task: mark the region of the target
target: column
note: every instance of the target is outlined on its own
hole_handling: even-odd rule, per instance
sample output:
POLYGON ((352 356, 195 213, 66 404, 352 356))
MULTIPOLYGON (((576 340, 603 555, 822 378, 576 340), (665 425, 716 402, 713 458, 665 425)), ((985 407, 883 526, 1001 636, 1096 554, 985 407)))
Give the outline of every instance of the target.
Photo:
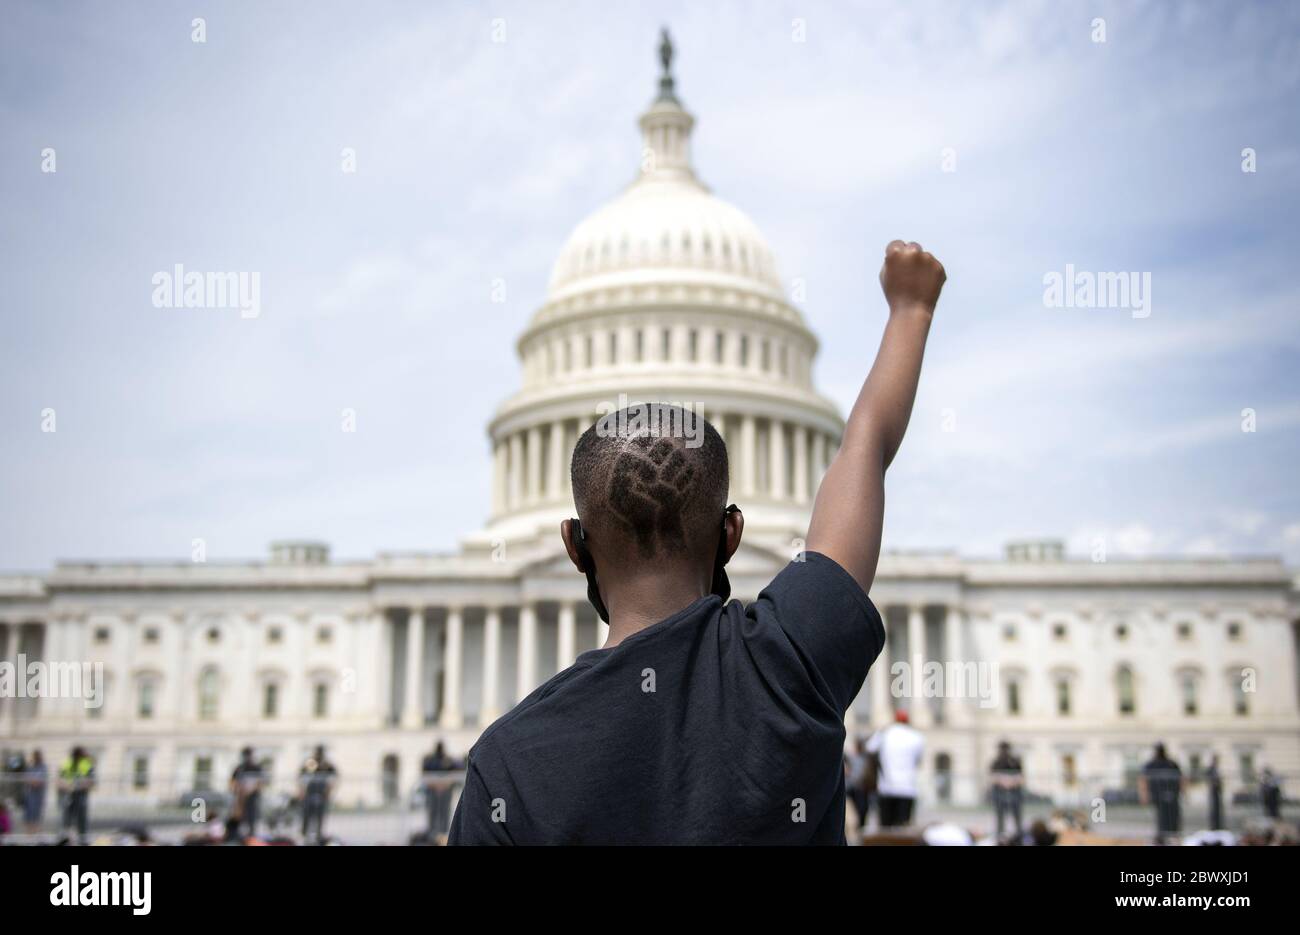
POLYGON ((889 616, 886 607, 881 607, 880 611, 887 635, 886 641, 879 655, 869 671, 868 678, 871 702, 870 707, 870 722, 873 729, 879 729, 889 724, 892 719, 892 707, 890 701, 890 684, 893 678, 890 671, 891 661, 890 647, 888 639, 888 622, 889 616))
POLYGON ((541 482, 542 460, 542 434, 539 426, 534 426, 528 430, 527 461, 527 478, 525 486, 525 500, 529 503, 539 501, 542 495, 541 482))
POLYGON ((596 621, 596 648, 603 648, 609 636, 609 627, 606 622, 597 618, 596 621))
POLYGON ((562 490, 567 494, 571 489, 571 480, 569 468, 572 462, 572 457, 578 438, 578 434, 586 430, 587 426, 579 424, 575 432, 571 435, 567 430, 568 421, 560 422, 563 451, 561 478, 562 490))
POLYGON ((483 687, 479 723, 481 727, 491 723, 500 715, 499 684, 501 625, 500 610, 496 607, 486 608, 483 669, 482 683, 483 687))
MULTIPOLYGON (((961 609, 955 605, 945 608, 944 624, 945 662, 961 670, 968 661, 962 639, 963 617, 961 609)), ((964 697, 947 697, 943 698, 945 722, 950 727, 965 727, 969 722, 968 699, 964 697)), ((965 675, 962 675, 962 685, 966 683, 965 675)))
POLYGON ((423 726, 424 719, 422 683, 424 646, 424 618, 422 608, 411 608, 408 616, 406 640, 406 662, 405 695, 402 716, 402 727, 418 728, 423 726))
MULTIPOLYGON (((57 618, 47 618, 44 623, 43 657, 52 680, 60 669, 60 663, 65 661, 62 657, 62 632, 57 618)), ((47 688, 48 694, 37 701, 37 716, 43 720, 45 727, 51 727, 59 715, 60 700, 57 693, 47 688)), ((15 660, 9 659, 10 655, 16 655, 13 635, 6 646, 3 634, 6 625, 0 621, 0 661, 7 661, 16 665, 15 660)), ((18 699, 14 697, 0 697, 0 717, 9 713, 7 706, 14 706, 18 699)), ((26 673, 15 669, 15 679, 26 679, 26 673)), ((12 634, 15 629, 15 625, 10 624, 9 629, 12 634)))
POLYGON ((908 651, 912 668, 911 679, 912 696, 909 707, 909 714, 913 723, 918 729, 929 726, 931 721, 931 713, 928 699, 923 696, 922 685, 926 653, 924 608, 920 605, 911 605, 908 612, 908 651))
POLYGON ((755 417, 747 414, 742 417, 741 424, 740 464, 741 494, 752 496, 755 492, 756 482, 756 469, 757 449, 755 417))
POLYGON ((794 470, 794 499, 797 504, 804 504, 808 502, 809 496, 808 467, 809 469, 807 429, 801 425, 793 425, 792 431, 794 450, 793 466, 794 470))
POLYGON ((506 511, 506 459, 507 447, 504 441, 495 441, 493 448, 493 469, 492 502, 493 515, 498 515, 506 511))
POLYGON ((773 499, 784 500, 789 498, 786 474, 786 446, 784 424, 774 419, 769 421, 769 466, 770 492, 773 499))
POLYGON ((516 696, 520 701, 537 686, 536 673, 537 643, 537 620, 535 606, 526 602, 520 607, 518 633, 517 686, 516 696))
POLYGON ((446 619, 446 637, 443 658, 444 673, 443 684, 443 694, 440 725, 443 729, 453 730, 461 728, 463 722, 461 699, 462 666, 463 660, 463 619, 461 607, 448 607, 446 619))
POLYGON ((730 368, 737 368, 741 367, 740 334, 734 330, 727 330, 724 335, 724 364, 730 368))
POLYGON ((819 489, 823 477, 828 467, 827 439, 824 433, 815 431, 813 442, 813 479, 815 488, 819 489))
POLYGON ((558 501, 562 498, 563 480, 567 467, 563 460, 564 438, 564 422, 555 420, 550 427, 548 453, 549 458, 547 499, 551 501, 558 501))
POLYGON ((558 626, 558 669, 562 671, 574 663, 576 656, 576 616, 574 603, 568 602, 562 602, 559 609, 558 626))
POLYGON ((513 509, 518 508, 522 501, 523 480, 524 476, 523 453, 523 435, 517 431, 509 437, 508 501, 508 508, 513 509))

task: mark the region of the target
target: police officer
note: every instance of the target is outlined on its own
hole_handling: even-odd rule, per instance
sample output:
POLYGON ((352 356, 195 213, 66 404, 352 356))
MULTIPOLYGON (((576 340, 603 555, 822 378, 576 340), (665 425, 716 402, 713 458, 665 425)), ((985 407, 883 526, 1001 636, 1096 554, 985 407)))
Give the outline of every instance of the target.
POLYGON ((253 751, 251 747, 244 747, 241 752, 241 758, 231 777, 231 788, 235 804, 231 820, 237 827, 246 826, 248 837, 256 836, 256 826, 260 811, 260 794, 264 781, 262 766, 253 759, 253 751))
POLYGON ((999 743, 997 756, 991 766, 993 786, 993 798, 996 816, 996 832, 998 837, 1002 837, 1005 817, 1010 814, 1014 822, 1016 839, 1019 840, 1023 834, 1022 815, 1023 786, 1024 782, 1022 762, 1014 755, 1008 742, 1003 741, 999 743))
POLYGON ((59 789, 65 797, 62 819, 62 827, 66 831, 75 824, 79 840, 84 843, 87 835, 89 791, 94 787, 94 763, 82 747, 76 745, 61 766, 59 777, 59 789))
POLYGON ((1178 833, 1181 825, 1180 800, 1183 783, 1181 771, 1177 763, 1167 755, 1166 749, 1162 743, 1156 743, 1153 758, 1143 768, 1140 786, 1142 802, 1153 804, 1156 810, 1156 831, 1155 840, 1157 844, 1165 843, 1167 838, 1178 833))
POLYGON ((450 806, 453 778, 445 775, 456 769, 456 762, 447 754, 443 741, 438 741, 433 752, 424 758, 422 764, 422 783, 424 790, 428 821, 428 837, 431 842, 437 836, 448 832, 450 818, 450 806))
POLYGON ((324 746, 318 746, 313 756, 306 760, 299 775, 299 783, 302 806, 302 835, 305 841, 309 836, 309 829, 315 828, 315 841, 320 843, 324 841, 323 826, 330 799, 337 777, 337 769, 326 759, 324 746))
POLYGON ((1209 811, 1208 822, 1210 830, 1223 830, 1223 787, 1222 778, 1218 765, 1218 754, 1212 756, 1210 764, 1206 771, 1205 776, 1208 788, 1208 795, 1209 811))

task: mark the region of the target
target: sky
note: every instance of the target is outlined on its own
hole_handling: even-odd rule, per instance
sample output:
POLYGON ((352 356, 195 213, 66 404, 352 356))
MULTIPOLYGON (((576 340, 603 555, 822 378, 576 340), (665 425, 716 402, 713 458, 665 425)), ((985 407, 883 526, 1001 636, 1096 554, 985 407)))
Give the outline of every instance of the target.
POLYGON ((696 117, 694 165, 715 193, 750 213, 770 242, 784 280, 804 283, 803 313, 822 341, 814 380, 846 413, 873 358, 886 313, 876 280, 884 245, 895 237, 922 242, 948 269, 908 437, 889 474, 885 547, 996 556, 1010 538, 1061 538, 1076 555, 1277 555, 1300 565, 1300 223, 1300 5, 1244 2, 782 3, 7 2, 0 34, 0 264, 5 295, 0 353, 0 570, 42 572, 61 560, 187 560, 198 537, 212 560, 259 560, 275 538, 322 538, 344 560, 389 551, 448 551, 486 520, 491 492, 486 420, 520 384, 514 340, 543 301, 551 265, 570 230, 633 179, 641 151, 635 120, 656 93, 658 29, 667 24, 677 45, 677 92, 696 117), (259 273, 261 310, 157 307, 153 276, 174 268, 259 273), (1072 270, 1150 275, 1149 315, 1121 307, 1051 307, 1043 279, 1072 270), (342 410, 355 412, 355 432, 342 431, 342 410))

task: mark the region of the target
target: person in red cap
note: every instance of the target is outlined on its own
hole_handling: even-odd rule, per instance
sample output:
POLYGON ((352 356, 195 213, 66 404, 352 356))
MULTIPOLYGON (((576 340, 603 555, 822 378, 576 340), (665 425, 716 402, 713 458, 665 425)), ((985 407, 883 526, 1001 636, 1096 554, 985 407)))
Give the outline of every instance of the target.
POLYGON ((875 733, 868 743, 868 751, 876 756, 879 766, 878 791, 880 826, 886 828, 905 826, 912 822, 917 792, 917 774, 924 750, 924 740, 921 734, 909 724, 909 714, 905 709, 895 711, 895 723, 875 733))

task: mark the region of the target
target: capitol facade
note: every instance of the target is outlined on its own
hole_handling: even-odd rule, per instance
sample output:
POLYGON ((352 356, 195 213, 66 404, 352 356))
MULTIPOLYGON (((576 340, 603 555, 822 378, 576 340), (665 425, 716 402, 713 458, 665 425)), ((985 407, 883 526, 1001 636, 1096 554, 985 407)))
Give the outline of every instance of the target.
MULTIPOLYGON (((46 575, 0 577, 0 660, 94 673, 103 680, 76 696, 50 689, 31 698, 13 686, 0 699, 0 752, 27 752, 39 746, 55 765, 76 742, 98 761, 99 796, 167 802, 188 789, 223 788, 244 744, 269 766, 273 784, 288 786, 309 751, 322 742, 340 771, 339 800, 369 804, 401 800, 416 786, 421 759, 439 738, 461 756, 490 722, 606 635, 559 540, 558 523, 573 513, 568 467, 577 436, 601 414, 632 401, 676 402, 702 412, 729 444, 733 498, 746 512, 745 540, 728 567, 736 599, 749 600, 800 551, 817 485, 840 440, 844 418, 812 381, 818 342, 783 287, 767 240, 743 212, 713 195, 693 170, 689 146, 694 123, 666 72, 655 100, 640 118, 639 172, 623 192, 580 223, 559 252, 546 298, 517 342, 523 382, 487 425, 494 469, 490 518, 451 555, 385 555, 363 562, 332 562, 326 544, 294 541, 273 543, 268 560, 248 563, 59 563, 46 575)), ((1014 542, 998 560, 949 553, 884 553, 871 595, 887 622, 888 644, 846 720, 849 741, 891 721, 894 707, 905 707, 926 737, 922 802, 977 803, 998 741, 1007 739, 1023 758, 1031 790, 1067 804, 1086 802, 1105 789, 1130 789, 1155 740, 1194 773, 1217 754, 1228 791, 1252 784, 1263 767, 1300 777, 1300 593, 1295 572, 1270 558, 1110 560, 1068 557, 1059 542, 1014 542)))

